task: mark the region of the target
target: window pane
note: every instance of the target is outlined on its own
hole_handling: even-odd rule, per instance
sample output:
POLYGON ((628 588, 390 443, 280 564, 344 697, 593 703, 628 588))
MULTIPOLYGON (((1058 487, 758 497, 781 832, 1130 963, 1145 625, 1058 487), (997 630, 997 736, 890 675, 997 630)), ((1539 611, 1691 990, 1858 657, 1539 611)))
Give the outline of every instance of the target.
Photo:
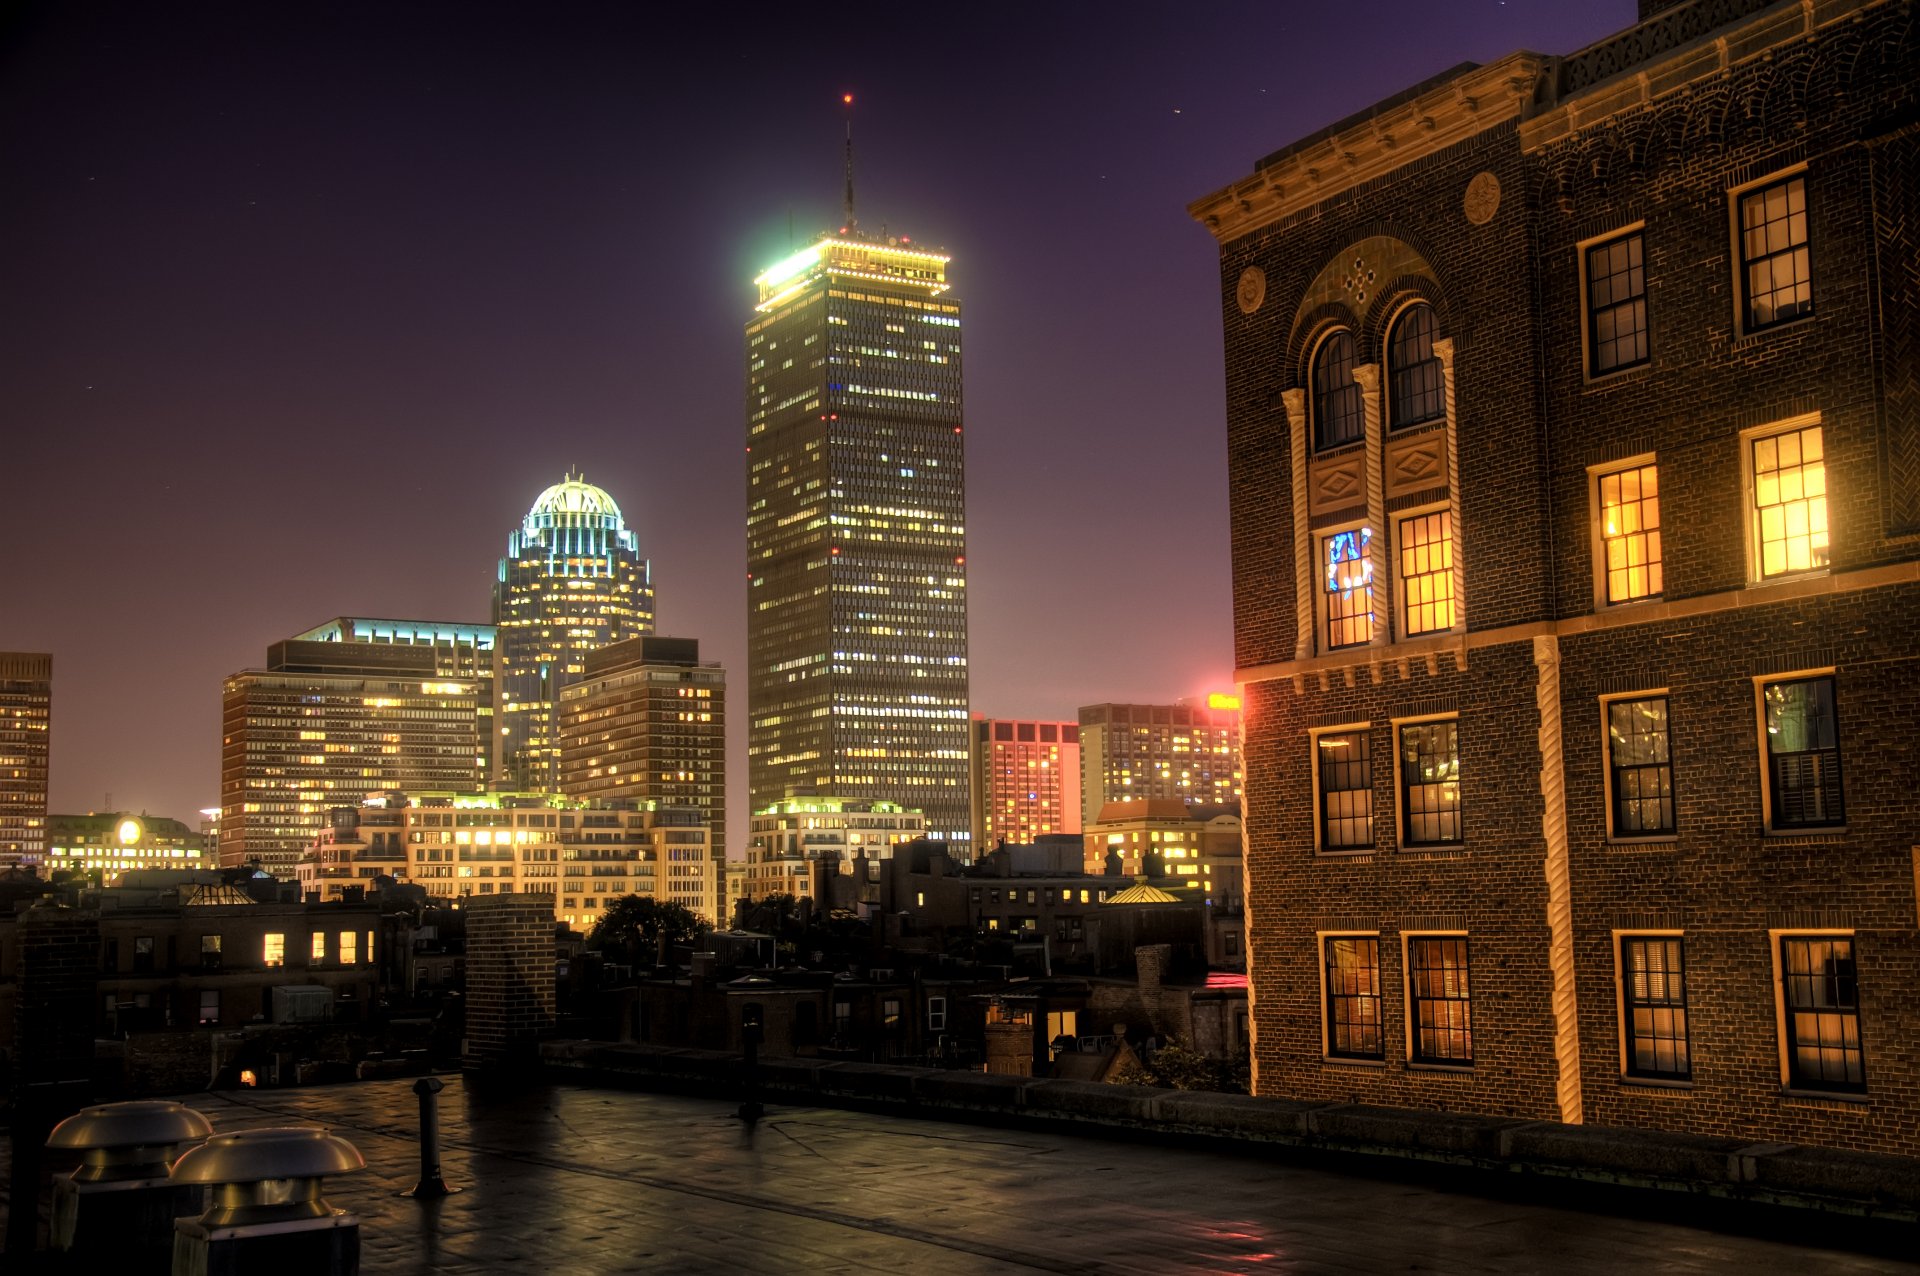
POLYGON ((1403 626, 1406 637, 1451 629, 1455 623, 1452 546, 1450 512, 1445 510, 1400 521, 1397 550, 1402 591, 1403 626))
POLYGON ((1388 352, 1390 382, 1391 426, 1398 428, 1440 419, 1445 413, 1443 367, 1433 351, 1433 342, 1437 335, 1437 320, 1432 307, 1424 303, 1418 303, 1407 308, 1395 322, 1388 352))
POLYGON ((1820 426, 1815 425, 1752 441, 1754 515, 1761 578, 1828 566, 1828 550, 1823 441, 1820 426))
POLYGON ((1334 447, 1357 440, 1364 434, 1364 418, 1360 387, 1354 382, 1352 374, 1356 359, 1356 349, 1351 332, 1340 329, 1324 341, 1315 356, 1313 371, 1314 392, 1313 403, 1316 446, 1322 448, 1334 447))
POLYGON ((1658 482, 1657 465, 1649 464, 1602 477, 1599 482, 1602 545, 1609 572, 1607 578, 1607 602, 1612 605, 1658 594, 1652 586, 1657 574, 1652 569, 1629 575, 1614 570, 1628 566, 1654 568, 1660 563, 1658 482))
POLYGON ((1457 745, 1457 721, 1449 720, 1405 725, 1400 728, 1400 750, 1403 826, 1402 844, 1413 846, 1444 845, 1462 842, 1461 807, 1457 745))
POLYGON ((1856 1092, 1865 1090, 1864 1059, 1859 1037, 1857 976, 1852 937, 1790 936, 1781 938, 1781 969, 1788 1039, 1789 1079, 1795 1087, 1856 1092))
POLYGON ((1373 628, 1371 528, 1359 528, 1333 534, 1323 541, 1326 638, 1328 650, 1361 645, 1371 641, 1373 628))
POLYGON ((1325 972, 1327 995, 1328 1054, 1335 1057, 1384 1058, 1379 979, 1379 945, 1376 937, 1336 937, 1325 940, 1325 972))
POLYGON ((1464 937, 1416 938, 1409 941, 1409 973, 1415 1061, 1472 1064, 1468 943, 1464 937))
POLYGON ((1774 828, 1821 827, 1846 823, 1833 677, 1766 683, 1762 688, 1771 795, 1770 818, 1774 828))
POLYGON ((1804 174, 1743 195, 1740 200, 1742 276, 1745 282, 1745 326, 1751 331, 1812 314, 1807 218, 1805 214, 1804 174))
POLYGON ((1625 837, 1673 833, 1676 827, 1668 730, 1668 702, 1664 696, 1608 703, 1607 707, 1613 804, 1613 835, 1625 837))
POLYGON ((1372 785, 1370 758, 1370 733, 1365 730, 1320 736, 1317 741, 1321 804, 1322 846, 1329 849, 1372 848, 1374 843, 1371 811, 1372 785))
POLYGON ((1643 260, 1643 236, 1638 232, 1586 250, 1588 322, 1589 374, 1596 376, 1645 362, 1648 348, 1648 327, 1643 260))
POLYGON ((1622 941, 1621 962, 1623 998, 1628 1031, 1627 1072, 1631 1075, 1684 1079, 1690 1076, 1690 1057, 1687 1029, 1684 941, 1678 938, 1652 937, 1646 938, 1624 937, 1622 941))

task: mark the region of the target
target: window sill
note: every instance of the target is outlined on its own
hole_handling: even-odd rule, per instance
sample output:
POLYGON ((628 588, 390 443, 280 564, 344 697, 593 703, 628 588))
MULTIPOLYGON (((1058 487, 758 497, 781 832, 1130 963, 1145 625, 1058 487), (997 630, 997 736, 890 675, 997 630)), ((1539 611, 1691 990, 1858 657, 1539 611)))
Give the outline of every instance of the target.
POLYGON ((1664 593, 1613 602, 1601 597, 1596 600, 1595 615, 1627 612, 1660 604, 1666 601, 1664 593))
POLYGON ((1848 825, 1779 828, 1769 827, 1763 828, 1763 836, 1770 839, 1796 839, 1810 843, 1839 842, 1849 831, 1848 825))
POLYGON ((1833 568, 1829 565, 1798 572, 1784 573, 1771 576, 1748 580, 1747 591, 1757 591, 1779 586, 1789 585, 1826 578, 1832 575, 1833 568))
POLYGON ((1344 848, 1316 849, 1316 858, 1347 861, 1358 860, 1371 860, 1377 852, 1377 848, 1369 847, 1367 848, 1344 848))
POLYGON ((1691 1091, 1695 1084, 1689 1079, 1683 1080, 1641 1076, 1623 1073, 1618 1078, 1619 1083, 1624 1087, 1681 1092, 1691 1091))
POLYGON ((1384 1059, 1366 1059, 1337 1057, 1323 1055, 1323 1065, 1341 1067, 1356 1067, 1385 1069, 1387 1065, 1384 1059))
POLYGON ((1445 844, 1401 844, 1396 849, 1402 856, 1423 856, 1445 859, 1467 857, 1468 849, 1465 842, 1445 844))
POLYGON ((1812 1100, 1858 1106, 1871 1106, 1871 1098, 1865 1093, 1835 1092, 1783 1087, 1780 1092, 1784 1099, 1812 1100))
POLYGON ((1459 1075, 1472 1075, 1475 1070, 1472 1064, 1456 1064, 1410 1061, 1404 1065, 1406 1070, 1411 1071, 1459 1075))
POLYGON ((1322 447, 1315 446, 1309 438, 1310 461, 1319 461, 1338 458, 1350 451, 1358 452, 1364 449, 1366 439, 1362 438, 1322 447))
POLYGON ((1583 375, 1583 391, 1601 391, 1629 382, 1653 371, 1653 364, 1650 358, 1631 365, 1595 374, 1590 372, 1583 375))
POLYGON ((1810 325, 1820 318, 1821 312, 1817 311, 1752 330, 1746 329, 1743 322, 1736 317, 1737 335, 1729 347, 1729 353, 1739 353, 1777 334, 1794 330, 1810 325))
POLYGON ((1623 849, 1660 849, 1675 846, 1679 840, 1677 834, 1663 834, 1643 837, 1607 837, 1606 846, 1623 849))

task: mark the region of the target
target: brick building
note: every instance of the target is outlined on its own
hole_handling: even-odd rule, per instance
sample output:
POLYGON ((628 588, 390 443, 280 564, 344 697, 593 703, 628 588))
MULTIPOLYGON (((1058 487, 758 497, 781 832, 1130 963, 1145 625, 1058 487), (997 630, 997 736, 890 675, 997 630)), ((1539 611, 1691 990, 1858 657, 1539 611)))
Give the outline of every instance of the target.
POLYGON ((1920 1118, 1916 815, 1912 724, 1920 719, 1920 377, 1916 40, 1911 5, 1881 0, 1643 2, 1636 27, 1560 59, 1526 53, 1455 68, 1260 161, 1254 173, 1191 207, 1221 243, 1237 657, 1246 713, 1248 924, 1258 1092, 1910 1152, 1920 1118))

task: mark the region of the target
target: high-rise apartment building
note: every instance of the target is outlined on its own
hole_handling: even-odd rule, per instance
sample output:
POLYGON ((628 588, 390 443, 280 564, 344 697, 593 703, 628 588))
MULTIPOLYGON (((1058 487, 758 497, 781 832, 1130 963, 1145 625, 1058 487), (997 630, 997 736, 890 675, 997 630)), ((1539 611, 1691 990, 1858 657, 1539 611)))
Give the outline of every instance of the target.
POLYGON ((39 865, 45 853, 50 751, 50 715, 52 658, 50 654, 0 652, 0 869, 13 864, 39 865))
POLYGON ((983 854, 1001 841, 1026 845, 1042 834, 1074 834, 1082 832, 1080 730, 1078 722, 998 719, 975 713, 971 723, 971 826, 976 855, 983 854))
POLYGON ((495 625, 458 622, 339 617, 294 636, 295 642, 333 642, 426 647, 433 652, 436 672, 447 677, 475 682, 481 751, 486 776, 494 776, 498 741, 495 726, 496 629, 495 625))
POLYGON ((628 800, 698 810, 708 828, 716 875, 724 865, 726 824, 725 673, 717 662, 700 662, 697 640, 642 635, 587 654, 581 679, 562 690, 560 729, 561 757, 559 792, 583 800, 628 800))
POLYGON ((963 850, 969 839, 967 622, 960 307, 948 294, 945 255, 848 230, 824 236, 758 277, 759 302, 746 328, 749 593, 749 777, 751 810, 803 794, 895 802, 926 813, 930 835, 963 850))
POLYGON ((1239 803, 1242 793, 1239 702, 1234 696, 1212 695, 1204 701, 1182 700, 1170 705, 1100 704, 1079 709, 1082 827, 1096 823, 1106 803, 1172 798, 1193 806, 1226 807, 1239 803))
POLYGON ((479 790, 485 783, 478 680, 446 677, 430 646, 291 640, 270 647, 265 669, 239 672, 226 679, 224 689, 220 837, 220 863, 228 868, 256 861, 278 876, 290 876, 295 860, 325 824, 331 807, 358 803, 368 792, 391 789, 479 790))
POLYGON ((560 691, 583 673, 586 652, 653 631, 654 601, 649 565, 611 495, 572 474, 542 492, 510 539, 507 554, 500 561, 492 604, 498 647, 496 780, 510 789, 533 792, 558 791, 560 691))

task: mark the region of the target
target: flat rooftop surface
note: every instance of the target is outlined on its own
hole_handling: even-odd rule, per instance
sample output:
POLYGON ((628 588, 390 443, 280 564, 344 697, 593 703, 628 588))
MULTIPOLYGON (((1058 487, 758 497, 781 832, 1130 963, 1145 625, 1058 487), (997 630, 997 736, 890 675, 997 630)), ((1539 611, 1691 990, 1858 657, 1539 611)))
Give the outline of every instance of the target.
POLYGON ((1240 1155, 1045 1132, 1013 1131, 829 1109, 773 1107, 750 1131, 723 1102, 640 1092, 558 1087, 482 1101, 451 1076, 440 1099, 445 1178, 463 1192, 431 1205, 398 1196, 418 1179, 417 1102, 409 1080, 187 1097, 222 1129, 319 1122, 358 1145, 370 1169, 327 1181, 325 1196, 362 1217, 362 1273, 1008 1273, 1644 1271, 1851 1272, 1910 1270, 1888 1260, 1653 1221, 1462 1194, 1240 1155))

